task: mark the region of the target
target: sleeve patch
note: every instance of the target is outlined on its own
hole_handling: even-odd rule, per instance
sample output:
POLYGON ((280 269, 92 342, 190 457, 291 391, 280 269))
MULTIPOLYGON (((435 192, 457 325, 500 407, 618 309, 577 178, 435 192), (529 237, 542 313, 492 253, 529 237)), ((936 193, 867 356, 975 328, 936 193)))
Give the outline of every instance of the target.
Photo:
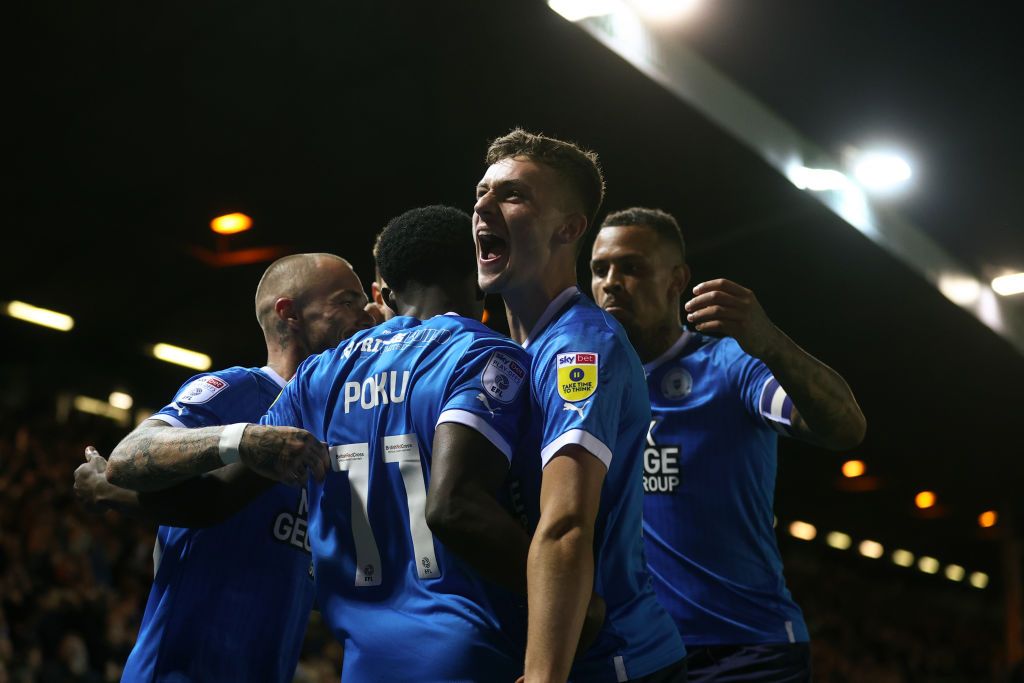
POLYGON ((558 395, 563 399, 570 402, 576 402, 587 399, 595 393, 598 383, 598 354, 594 353, 574 352, 558 354, 556 358, 558 395))
POLYGON ((189 383, 179 394, 175 400, 177 402, 189 404, 199 404, 206 403, 230 385, 225 380, 211 375, 198 378, 189 383))
POLYGON ((484 388, 488 395, 502 403, 511 403, 516 397, 527 376, 527 370, 522 364, 512 357, 500 351, 495 351, 491 356, 482 372, 481 379, 484 388))

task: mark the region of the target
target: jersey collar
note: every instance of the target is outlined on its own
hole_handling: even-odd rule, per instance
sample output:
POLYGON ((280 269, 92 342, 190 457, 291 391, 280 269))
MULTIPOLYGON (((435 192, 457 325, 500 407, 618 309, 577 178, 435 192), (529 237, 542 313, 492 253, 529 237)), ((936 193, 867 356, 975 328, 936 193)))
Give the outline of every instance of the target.
POLYGON ((672 346, 656 359, 643 365, 644 372, 649 375, 658 367, 670 359, 678 355, 689 341, 692 335, 689 330, 683 328, 680 336, 672 346))
POLYGON ((538 320, 536 324, 522 344, 523 348, 527 348, 531 341, 543 331, 561 309, 565 307, 570 300, 580 293, 579 288, 574 285, 567 288, 560 293, 551 301, 538 320))
POLYGON ((286 386, 287 382, 277 373, 268 365, 261 368, 261 371, 271 379, 283 389, 286 386))

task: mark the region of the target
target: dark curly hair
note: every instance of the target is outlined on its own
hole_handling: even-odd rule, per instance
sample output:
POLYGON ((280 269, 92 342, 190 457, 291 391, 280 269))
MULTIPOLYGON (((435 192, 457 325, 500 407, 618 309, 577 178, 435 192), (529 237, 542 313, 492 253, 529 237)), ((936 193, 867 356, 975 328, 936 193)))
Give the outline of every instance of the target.
POLYGON ((425 285, 460 281, 476 270, 476 259, 470 215, 458 209, 441 205, 433 205, 407 211, 391 220, 379 235, 375 248, 377 266, 383 279, 389 287, 397 292, 403 292, 411 281, 425 285))

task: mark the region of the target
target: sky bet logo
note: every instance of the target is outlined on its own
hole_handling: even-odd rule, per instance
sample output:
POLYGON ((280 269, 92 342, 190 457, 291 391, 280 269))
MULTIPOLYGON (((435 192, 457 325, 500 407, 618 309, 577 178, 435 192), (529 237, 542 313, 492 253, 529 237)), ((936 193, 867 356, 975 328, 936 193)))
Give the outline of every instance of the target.
POLYGON ((659 421, 655 419, 651 421, 647 437, 647 443, 644 453, 644 491, 649 494, 674 493, 680 482, 680 472, 679 468, 680 446, 658 445, 653 436, 653 430, 659 421))
POLYGON ((576 353, 557 354, 556 361, 558 395, 567 402, 577 402, 587 399, 594 394, 598 383, 598 355, 593 353, 576 353))

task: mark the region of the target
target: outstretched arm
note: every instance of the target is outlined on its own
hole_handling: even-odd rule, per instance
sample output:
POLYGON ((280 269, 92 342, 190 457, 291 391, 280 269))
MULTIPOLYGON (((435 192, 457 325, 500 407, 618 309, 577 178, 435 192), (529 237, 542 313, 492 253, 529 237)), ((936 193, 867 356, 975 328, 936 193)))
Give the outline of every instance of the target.
POLYGON ((240 464, 229 465, 160 491, 141 493, 111 485, 105 477, 107 462, 93 447, 86 448, 86 461, 76 469, 74 490, 80 502, 89 509, 96 511, 115 510, 137 519, 163 525, 197 528, 218 524, 242 509, 274 484, 272 480, 257 475, 240 464))
POLYGON ((771 322, 752 291, 730 280, 717 279, 701 283, 694 288, 695 297, 686 303, 687 319, 698 331, 715 336, 732 336, 746 353, 761 360, 769 369, 791 399, 796 409, 792 419, 794 436, 827 448, 839 450, 856 446, 863 440, 866 429, 866 420, 848 384, 838 373, 802 349, 771 322))
MULTIPOLYGON (((172 427, 159 420, 150 419, 145 421, 121 441, 111 454, 106 470, 106 481, 116 486, 142 492, 163 490, 196 476, 219 469, 225 465, 223 436, 237 425, 185 429, 172 427)), ((273 480, 296 485, 305 481, 308 469, 320 481, 329 467, 327 448, 305 429, 250 424, 246 426, 230 449, 237 451, 237 459, 258 474, 273 480)))

